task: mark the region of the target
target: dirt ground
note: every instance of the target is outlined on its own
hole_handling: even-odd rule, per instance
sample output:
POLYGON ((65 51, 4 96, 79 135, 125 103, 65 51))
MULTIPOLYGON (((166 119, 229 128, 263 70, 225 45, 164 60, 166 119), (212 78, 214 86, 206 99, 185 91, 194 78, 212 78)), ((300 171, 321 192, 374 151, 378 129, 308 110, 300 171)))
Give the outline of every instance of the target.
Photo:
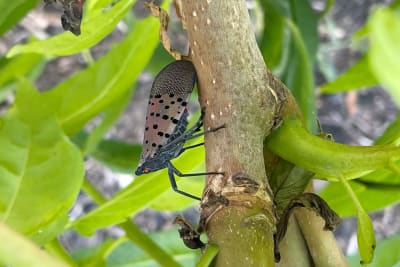
MULTIPOLYGON (((349 93, 330 95, 317 95, 318 115, 324 131, 332 133, 336 141, 349 144, 368 145, 378 136, 382 133, 387 126, 396 116, 398 110, 382 88, 376 87, 349 93)), ((326 80, 327 73, 340 73, 347 69, 358 58, 359 53, 352 48, 350 42, 350 37, 366 20, 371 9, 375 4, 392 2, 387 0, 336 0, 333 9, 327 17, 320 22, 319 30, 321 43, 316 72, 316 80, 318 85, 323 84, 326 80)), ((20 24, 0 38, 0 55, 4 55, 9 48, 14 44, 22 41, 33 35, 39 38, 44 38, 62 31, 59 20, 60 11, 53 8, 40 5, 27 16, 20 24)), ((142 101, 147 98, 152 79, 149 74, 143 74, 138 83, 138 88, 131 104, 109 134, 110 137, 118 138, 131 142, 141 142, 143 129, 132 125, 144 125, 144 112, 148 101, 142 101)), ((40 90, 45 90, 51 87, 80 68, 85 67, 85 62, 81 55, 57 58, 49 62, 36 84, 40 90)), ((92 160, 88 160, 86 166, 87 176, 106 196, 110 196, 131 181, 132 177, 114 173, 98 164, 92 160)), ((375 230, 378 238, 383 238, 400 232, 399 218, 400 214, 400 206, 398 205, 373 214, 375 230)), ((145 210, 136 216, 135 221, 148 231, 169 228, 176 213, 160 213, 149 210, 145 210)), ((69 249, 97 244, 106 237, 121 235, 120 230, 111 227, 97 233, 92 238, 84 238, 72 232, 67 233, 62 238, 69 249)), ((355 219, 345 219, 335 233, 342 247, 347 254, 356 251, 355 219)), ((107 51, 110 45, 121 39, 124 35, 124 25, 120 24, 112 34, 91 50, 95 59, 107 51)), ((71 217, 76 217, 93 208, 93 204, 87 196, 81 193, 77 203, 71 213, 71 217)), ((192 208, 183 213, 191 221, 196 222, 198 214, 197 208, 192 208)), ((317 10, 325 1, 320 0, 314 0, 314 5, 317 10)), ((4 108, 8 103, 0 103, 4 108)), ((8 102, 12 101, 11 97, 8 102)))

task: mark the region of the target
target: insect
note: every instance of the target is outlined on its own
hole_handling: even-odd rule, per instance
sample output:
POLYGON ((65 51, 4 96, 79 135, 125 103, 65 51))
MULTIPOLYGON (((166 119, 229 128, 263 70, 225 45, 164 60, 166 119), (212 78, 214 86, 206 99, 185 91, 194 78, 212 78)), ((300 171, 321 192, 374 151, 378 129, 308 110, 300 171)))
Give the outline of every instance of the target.
POLYGON ((218 172, 197 173, 183 174, 172 165, 171 160, 182 154, 185 150, 203 145, 205 143, 200 143, 192 146, 184 147, 186 141, 203 135, 209 132, 214 132, 224 127, 223 125, 219 127, 210 129, 201 133, 197 133, 203 125, 203 121, 204 111, 199 119, 194 126, 187 130, 188 118, 187 102, 196 81, 196 72, 192 62, 185 60, 178 60, 166 66, 156 77, 151 89, 148 105, 143 143, 143 148, 140 161, 135 174, 140 175, 156 171, 161 169, 168 168, 168 174, 171 185, 174 191, 183 195, 199 200, 200 198, 185 192, 178 189, 174 175, 181 177, 206 175, 217 174, 223 174, 218 172))
POLYGON ((45 4, 47 5, 52 4, 56 2, 58 2, 63 6, 64 12, 62 16, 61 17, 61 23, 64 30, 66 30, 70 31, 74 34, 79 36, 81 32, 80 28, 82 17, 84 0, 44 0, 45 4))

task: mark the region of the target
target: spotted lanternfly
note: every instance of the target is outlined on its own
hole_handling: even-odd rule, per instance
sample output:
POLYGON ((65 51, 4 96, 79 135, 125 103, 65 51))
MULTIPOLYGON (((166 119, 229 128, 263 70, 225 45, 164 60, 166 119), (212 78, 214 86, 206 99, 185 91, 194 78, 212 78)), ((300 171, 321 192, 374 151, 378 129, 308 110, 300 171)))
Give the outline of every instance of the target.
POLYGON ((64 14, 61 17, 61 23, 64 30, 67 30, 72 32, 73 34, 78 35, 81 33, 80 28, 82 17, 84 0, 45 0, 43 1, 47 4, 46 5, 58 2, 62 5, 64 10, 64 14))
POLYGON ((196 72, 192 62, 185 60, 178 60, 166 66, 156 77, 151 89, 146 118, 145 130, 143 142, 143 148, 140 161, 137 169, 135 173, 137 175, 156 171, 161 169, 168 168, 168 174, 173 190, 183 195, 199 200, 201 199, 183 191, 179 190, 175 181, 174 174, 180 177, 205 175, 212 174, 222 174, 215 172, 203 173, 183 174, 172 165, 171 160, 177 157, 185 150, 202 145, 203 143, 187 147, 183 147, 186 141, 219 129, 224 126, 211 129, 201 133, 196 133, 202 127, 203 121, 203 111, 201 117, 193 127, 187 130, 188 120, 188 111, 186 107, 189 98, 193 90, 196 79, 196 72))

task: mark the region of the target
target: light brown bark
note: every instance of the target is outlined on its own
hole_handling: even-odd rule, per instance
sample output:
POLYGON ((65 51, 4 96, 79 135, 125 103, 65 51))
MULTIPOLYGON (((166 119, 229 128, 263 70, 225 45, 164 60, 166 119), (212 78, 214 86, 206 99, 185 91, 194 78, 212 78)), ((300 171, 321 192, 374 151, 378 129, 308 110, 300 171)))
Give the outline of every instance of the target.
POLYGON ((206 160, 207 172, 224 172, 224 175, 208 176, 201 206, 201 223, 207 234, 210 242, 218 244, 220 249, 215 266, 274 266, 273 255, 273 235, 275 224, 272 201, 264 167, 263 154, 263 140, 270 132, 274 122, 274 117, 278 105, 276 95, 269 86, 268 74, 262 57, 258 48, 247 10, 245 1, 237 0, 183 0, 179 3, 178 12, 188 33, 191 51, 189 55, 197 70, 200 102, 206 113, 204 121, 206 128, 219 126, 225 124, 226 128, 205 136, 206 160))

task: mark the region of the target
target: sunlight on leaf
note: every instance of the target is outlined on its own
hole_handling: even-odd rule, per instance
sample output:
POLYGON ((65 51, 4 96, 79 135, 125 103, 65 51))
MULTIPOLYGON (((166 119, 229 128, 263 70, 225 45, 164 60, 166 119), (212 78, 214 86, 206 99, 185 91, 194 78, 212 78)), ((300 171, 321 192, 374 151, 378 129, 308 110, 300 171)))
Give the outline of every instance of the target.
POLYGON ((340 182, 349 196, 354 207, 355 207, 357 216, 357 238, 359 251, 361 258, 360 264, 368 264, 373 260, 375 247, 376 247, 376 243, 375 236, 372 223, 370 218, 363 208, 356 195, 350 185, 348 181, 346 181, 342 176, 338 176, 340 182))
POLYGON ((400 64, 398 59, 400 58, 400 16, 389 9, 377 9, 369 21, 368 27, 370 28, 370 49, 369 58, 371 67, 378 80, 386 86, 385 88, 392 95, 393 99, 399 107, 400 103, 400 83, 397 75, 400 73, 400 64))
POLYGON ((18 54, 25 53, 37 53, 49 56, 64 56, 78 53, 84 49, 89 48, 96 44, 100 41, 113 30, 117 24, 126 14, 137 0, 128 0, 126 1, 117 1, 116 4, 106 11, 101 9, 97 9, 90 13, 90 16, 85 16, 81 26, 81 35, 77 36, 74 35, 70 32, 64 32, 60 34, 44 40, 37 40, 37 41, 22 45, 16 45, 8 52, 7 57, 12 57, 18 54))
POLYGON ((0 219, 26 235, 33 237, 38 243, 43 243, 55 237, 65 225, 68 212, 79 191, 83 176, 83 162, 79 151, 64 134, 52 113, 52 108, 44 104, 43 97, 32 88, 27 82, 23 81, 19 87, 14 107, 6 116, 1 119, 0 138, 0 145, 7 153, 0 153, 0 219))
POLYGON ((320 87, 322 93, 335 93, 352 90, 353 89, 358 89, 362 87, 367 87, 372 86, 378 84, 378 82, 376 78, 370 69, 368 58, 369 57, 365 56, 361 58, 361 59, 342 74, 340 75, 334 80, 320 87))
POLYGON ((122 42, 117 45, 107 54, 86 69, 79 72, 67 79, 45 94, 49 104, 58 108, 56 112, 64 130, 69 134, 74 133, 81 129, 84 124, 93 117, 126 94, 150 59, 158 41, 157 29, 158 27, 157 20, 153 18, 149 18, 136 23, 134 29, 122 42))

